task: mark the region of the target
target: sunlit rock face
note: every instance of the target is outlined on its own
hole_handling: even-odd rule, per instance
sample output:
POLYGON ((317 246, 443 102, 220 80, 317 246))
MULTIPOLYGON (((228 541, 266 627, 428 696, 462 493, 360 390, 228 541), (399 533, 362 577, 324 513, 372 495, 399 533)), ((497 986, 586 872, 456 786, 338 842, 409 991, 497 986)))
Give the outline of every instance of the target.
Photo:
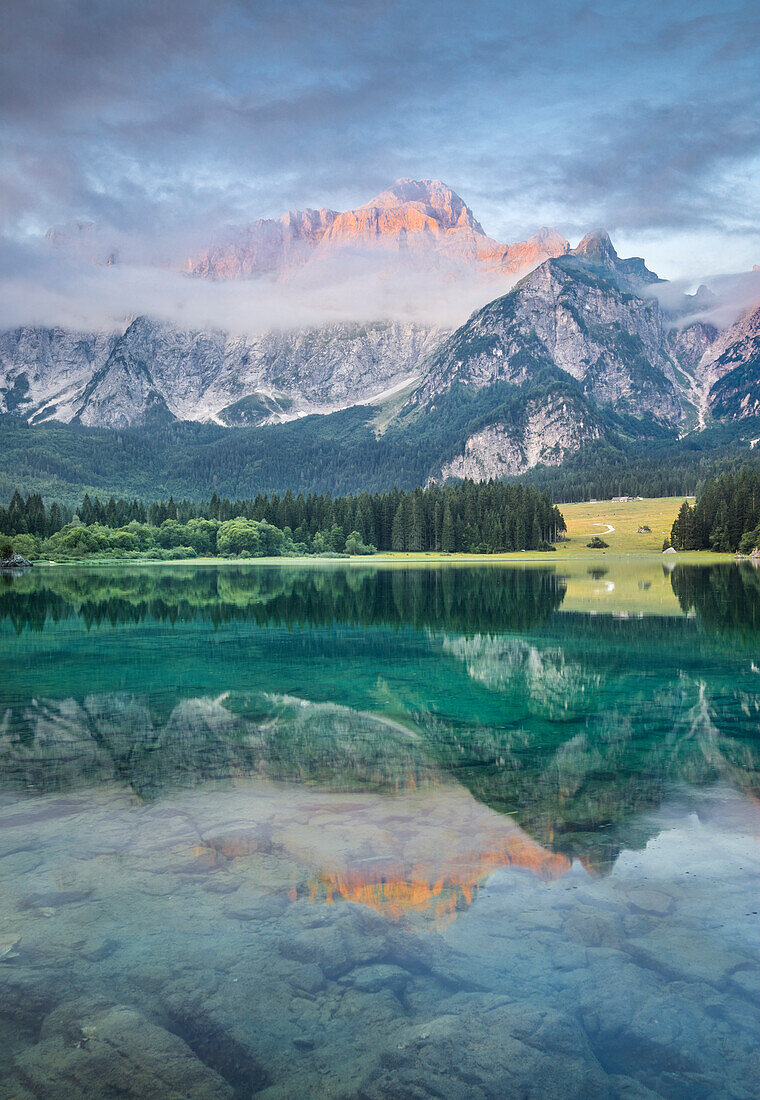
POLYGON ((470 264, 484 272, 514 273, 536 265, 549 256, 563 255, 569 248, 568 242, 553 230, 544 227, 526 241, 505 245, 487 236, 474 214, 456 193, 439 180, 402 179, 364 205, 341 213, 329 209, 290 211, 278 220, 263 220, 229 231, 203 254, 188 261, 188 269, 192 274, 219 279, 237 278, 265 274, 280 274, 341 247, 366 248, 380 247, 407 254, 420 254, 429 260, 435 255, 470 264))
POLYGON ((305 263, 312 253, 313 248, 322 240, 337 216, 336 212, 328 209, 290 211, 277 220, 259 220, 240 228, 209 248, 205 253, 188 261, 188 272, 200 276, 218 279, 248 277, 279 272, 284 269, 305 263))
POLYGON ((567 455, 602 437, 603 430, 597 416, 586 403, 571 396, 561 397, 548 396, 544 401, 528 400, 520 416, 511 421, 498 421, 471 435, 467 440, 463 452, 442 466, 441 477, 479 481, 519 474, 539 464, 559 466, 567 455))

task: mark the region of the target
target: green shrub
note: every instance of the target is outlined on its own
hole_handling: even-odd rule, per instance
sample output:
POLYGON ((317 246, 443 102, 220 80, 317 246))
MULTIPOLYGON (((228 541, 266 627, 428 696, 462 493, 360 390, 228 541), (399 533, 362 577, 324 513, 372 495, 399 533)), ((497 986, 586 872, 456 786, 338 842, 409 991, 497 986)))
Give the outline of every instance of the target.
POLYGON ((40 540, 35 536, 28 534, 21 534, 14 537, 13 542, 13 550, 23 557, 31 560, 40 557, 40 540))
POLYGON ((760 545, 760 525, 750 531, 745 533, 741 538, 739 544, 739 551, 744 554, 749 554, 760 545))
POLYGON ((376 553, 376 548, 364 543, 358 531, 352 531, 345 540, 345 551, 350 555, 370 555, 376 553))

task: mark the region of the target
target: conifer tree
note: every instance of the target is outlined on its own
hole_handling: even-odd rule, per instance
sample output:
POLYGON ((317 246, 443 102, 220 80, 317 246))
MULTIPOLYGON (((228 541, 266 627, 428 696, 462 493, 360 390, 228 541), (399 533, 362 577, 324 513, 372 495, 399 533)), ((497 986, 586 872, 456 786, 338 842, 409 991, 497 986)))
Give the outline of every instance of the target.
POLYGON ((442 551, 446 553, 454 553, 456 550, 456 535, 454 522, 451 509, 450 502, 447 500, 444 506, 442 525, 441 544, 442 551))

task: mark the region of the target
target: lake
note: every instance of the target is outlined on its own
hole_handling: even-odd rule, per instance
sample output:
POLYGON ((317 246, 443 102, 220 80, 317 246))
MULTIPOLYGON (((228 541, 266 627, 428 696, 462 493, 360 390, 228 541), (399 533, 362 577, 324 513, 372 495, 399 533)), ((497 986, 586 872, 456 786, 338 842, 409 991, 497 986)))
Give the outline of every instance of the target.
POLYGON ((654 560, 552 563, 545 566, 465 565, 397 567, 368 564, 44 567, 0 580, 0 1069, 3 1097, 297 1097, 754 1098, 760 1095, 760 726, 760 574, 748 565, 691 565, 654 560))

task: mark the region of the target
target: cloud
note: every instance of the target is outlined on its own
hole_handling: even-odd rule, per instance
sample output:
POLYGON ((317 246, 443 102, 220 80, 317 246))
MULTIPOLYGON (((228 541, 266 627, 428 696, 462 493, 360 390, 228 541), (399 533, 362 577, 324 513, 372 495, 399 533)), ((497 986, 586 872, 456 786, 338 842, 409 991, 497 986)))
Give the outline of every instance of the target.
POLYGON ((306 328, 341 322, 362 323, 383 319, 453 328, 464 322, 471 312, 511 288, 518 276, 478 279, 469 267, 446 261, 433 268, 414 265, 397 254, 346 248, 297 269, 284 278, 239 280, 212 282, 167 268, 118 263, 112 266, 91 263, 92 240, 85 228, 82 241, 76 241, 75 258, 69 249, 52 260, 38 249, 25 249, 10 245, 4 249, 0 263, 6 274, 0 278, 0 329, 28 325, 81 331, 121 329, 132 316, 146 315, 186 330, 219 330, 236 334, 253 334, 272 329, 306 328))
POLYGON ((671 324, 680 329, 696 322, 701 322, 713 325, 720 330, 729 326, 747 311, 756 309, 760 303, 760 269, 715 276, 707 276, 700 281, 700 287, 706 289, 710 294, 698 293, 695 300, 693 285, 681 280, 656 285, 651 289, 664 309, 678 316, 671 324), (705 304, 699 305, 700 300, 705 304))
POLYGON ((382 0, 367 6, 347 0, 108 0, 5 0, 0 12, 4 49, 0 78, 4 156, 0 171, 0 230, 18 239, 70 221, 96 221, 123 254, 144 262, 164 262, 204 244, 222 224, 278 215, 291 206, 356 206, 400 176, 438 176, 459 190, 493 236, 514 241, 544 223, 574 235, 601 223, 626 236, 657 234, 683 256, 707 230, 725 235, 720 264, 730 269, 734 253, 745 263, 760 245, 754 214, 760 199, 757 166, 760 150, 755 90, 760 48, 759 15, 750 0, 702 0, 664 5, 653 0, 538 0, 534 3, 382 0))
POLYGON ((730 190, 722 187, 733 172, 760 159, 760 123, 755 92, 744 89, 716 102, 653 104, 634 100, 624 111, 602 111, 591 115, 588 129, 574 149, 556 157, 544 179, 545 189, 555 203, 561 199, 586 211, 597 210, 610 228, 645 229, 719 228, 725 232, 756 232, 756 219, 737 181, 730 190))

